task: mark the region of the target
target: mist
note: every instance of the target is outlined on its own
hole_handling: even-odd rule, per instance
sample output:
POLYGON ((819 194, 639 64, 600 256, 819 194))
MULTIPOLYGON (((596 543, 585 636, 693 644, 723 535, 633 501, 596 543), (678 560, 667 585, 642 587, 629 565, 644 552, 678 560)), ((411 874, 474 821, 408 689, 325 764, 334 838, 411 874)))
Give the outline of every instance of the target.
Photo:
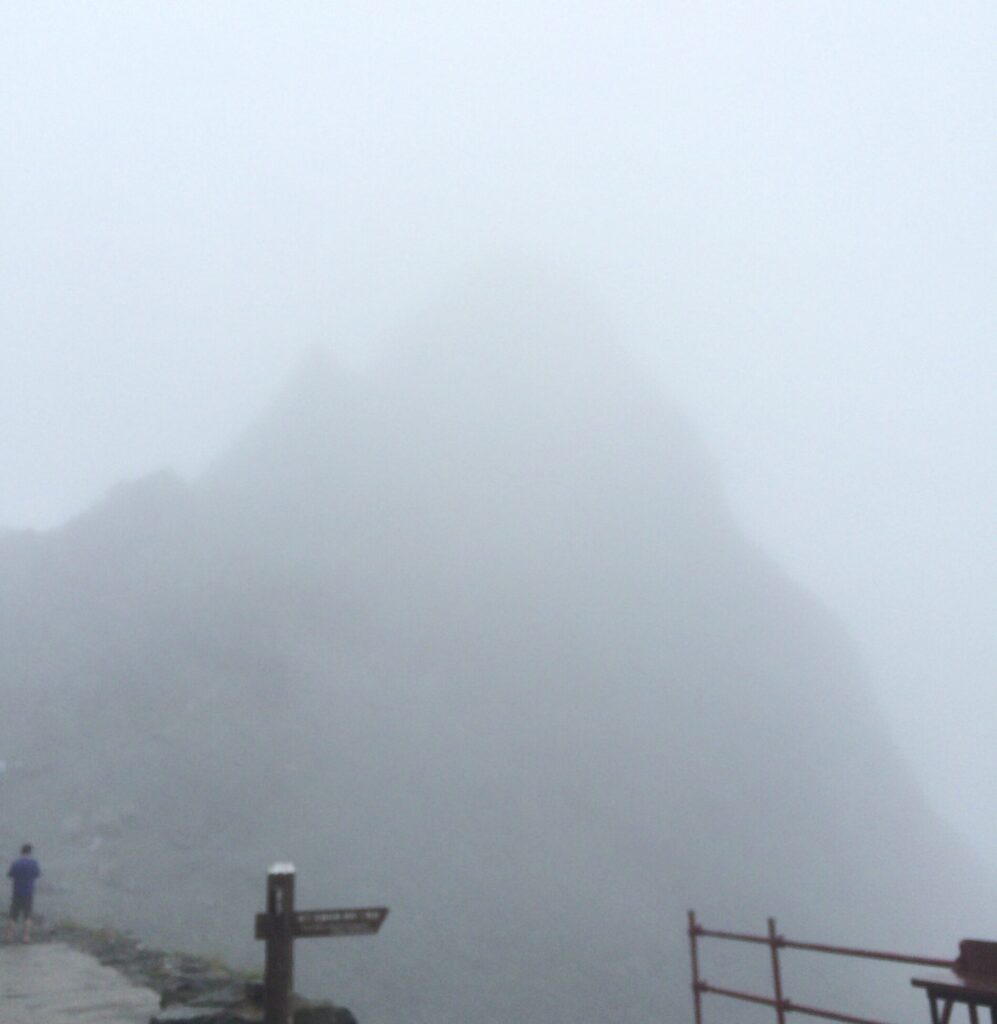
MULTIPOLYGON (((234 899, 281 830, 253 842, 241 771, 265 788, 265 769, 237 756, 281 701, 303 702, 281 727, 304 751, 312 788, 279 775, 279 796, 311 791, 285 825, 321 878, 338 874, 312 842, 333 784, 322 774, 327 730, 338 717, 390 732, 340 765, 354 792, 339 803, 357 846, 337 846, 341 877, 362 889, 365 845, 384 849, 415 833, 438 875, 413 872, 413 859, 376 860, 376 881, 404 906, 415 878, 436 896, 465 871, 388 798, 394 775, 433 750, 416 791, 428 815, 492 799, 517 821, 504 864, 480 869, 492 910, 533 864, 536 900, 552 878, 537 866, 527 799, 590 827, 616 807, 627 853, 597 845, 561 821, 549 850, 582 859, 561 902, 566 915, 622 855, 633 903, 657 908, 615 963, 639 961, 636 1003, 660 1009, 653 938, 682 928, 663 911, 699 900, 723 915, 778 914, 782 898, 807 923, 802 893, 820 831, 777 878, 683 869, 734 810, 789 796, 767 766, 746 767, 749 793, 701 819, 661 779, 688 790, 695 743, 711 742, 725 774, 748 765, 751 740, 790 710, 786 751, 815 726, 790 681, 834 693, 826 760, 804 774, 835 808, 852 763, 873 819, 919 844, 919 801, 936 817, 919 870, 940 887, 975 856, 994 866, 993 12, 983 5, 8 5, 1 17, 4 708, 45 695, 30 729, 5 733, 11 749, 49 730, 72 733, 73 716, 109 687, 136 743, 82 776, 114 793, 141 751, 190 702, 218 727, 200 833, 227 811, 247 857, 234 899), (693 693, 744 694, 740 724, 709 726, 693 693), (651 808, 699 841, 665 855, 658 825, 638 836, 651 808), (772 599, 761 643, 730 608, 772 599), (525 723, 562 723, 548 761, 525 723), (756 672, 734 682, 722 664, 752 650, 756 672), (628 753, 597 768, 582 754, 608 741, 628 753), (649 864, 669 864, 669 892, 648 885, 649 864), (455 794, 445 766, 464 765, 467 792, 455 794), (82 579, 100 600, 81 611, 82 579)), ((388 1019, 403 997, 387 989, 404 962, 439 1008, 447 990, 437 964, 385 952, 373 1000, 388 1019)), ((153 857, 155 826, 105 869, 122 913, 157 920, 155 890, 141 899, 130 885, 130 856, 153 857)), ((747 812, 726 837, 763 860, 765 832, 747 812)), ((69 787, 52 782, 53 820, 36 828, 65 844, 69 787)), ((974 900, 954 893, 939 936, 957 937, 974 900)), ((161 748, 211 747, 195 718, 161 748)), ((873 843, 853 869, 878 878, 884 848, 873 843)), ((72 851, 58 854, 81 880, 93 866, 72 851)), ((165 799, 152 779, 138 785, 153 805, 165 799)))

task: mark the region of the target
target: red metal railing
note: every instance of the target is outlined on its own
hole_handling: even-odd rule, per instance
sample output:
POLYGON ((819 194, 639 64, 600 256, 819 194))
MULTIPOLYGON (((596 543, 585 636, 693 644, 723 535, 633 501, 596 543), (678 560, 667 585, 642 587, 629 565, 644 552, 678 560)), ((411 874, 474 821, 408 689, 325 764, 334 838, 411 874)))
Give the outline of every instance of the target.
POLYGON ((759 935, 707 929, 697 922, 694 911, 688 912, 695 1024, 702 1024, 702 995, 711 994, 771 1007, 775 1010, 778 1024, 785 1024, 785 1015, 790 1012, 850 1024, 884 1024, 884 1022, 793 1002, 786 998, 783 991, 779 950, 792 949, 843 956, 951 969, 955 966, 955 960, 933 958, 788 940, 777 933, 775 918, 768 918, 768 935, 759 935), (698 941, 703 937, 766 945, 770 948, 773 982, 773 997, 725 988, 708 983, 700 977, 698 941))

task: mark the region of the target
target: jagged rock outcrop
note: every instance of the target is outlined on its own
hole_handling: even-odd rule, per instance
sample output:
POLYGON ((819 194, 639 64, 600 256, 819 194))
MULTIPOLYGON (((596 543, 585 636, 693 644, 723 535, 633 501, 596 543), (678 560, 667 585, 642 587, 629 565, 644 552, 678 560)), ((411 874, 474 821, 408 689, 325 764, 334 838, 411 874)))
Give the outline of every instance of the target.
POLYGON ((534 282, 498 280, 476 285, 420 319, 369 374, 353 374, 315 358, 261 422, 203 478, 186 485, 167 474, 121 488, 89 514, 57 531, 0 540, 0 694, 20 715, 0 723, 1 747, 20 768, 3 781, 11 826, 34 841, 70 908, 128 923, 161 940, 258 958, 250 933, 267 863, 279 854, 297 860, 306 901, 319 905, 389 902, 392 922, 377 940, 301 945, 301 979, 355 1006, 360 1019, 604 1019, 644 1021, 687 1010, 684 909, 752 927, 774 912, 797 933, 933 949, 993 907, 988 887, 935 823, 893 751, 853 649, 837 622, 738 531, 707 453, 686 424, 610 342, 583 302, 534 282))

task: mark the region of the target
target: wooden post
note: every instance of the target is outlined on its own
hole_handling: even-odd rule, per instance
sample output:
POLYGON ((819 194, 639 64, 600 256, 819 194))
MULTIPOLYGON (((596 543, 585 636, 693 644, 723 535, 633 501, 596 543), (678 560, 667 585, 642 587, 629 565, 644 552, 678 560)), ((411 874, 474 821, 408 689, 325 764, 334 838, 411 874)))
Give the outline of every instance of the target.
POLYGON ((292 1024, 293 966, 293 942, 297 938, 376 935, 390 911, 384 906, 296 911, 294 905, 295 869, 292 863, 277 863, 268 870, 265 912, 255 915, 254 928, 255 938, 265 940, 264 995, 264 1024, 292 1024))
POLYGON ((279 862, 270 868, 267 876, 266 909, 267 926, 265 948, 264 995, 264 1024, 292 1024, 291 998, 293 987, 294 895, 295 871, 293 864, 279 862))

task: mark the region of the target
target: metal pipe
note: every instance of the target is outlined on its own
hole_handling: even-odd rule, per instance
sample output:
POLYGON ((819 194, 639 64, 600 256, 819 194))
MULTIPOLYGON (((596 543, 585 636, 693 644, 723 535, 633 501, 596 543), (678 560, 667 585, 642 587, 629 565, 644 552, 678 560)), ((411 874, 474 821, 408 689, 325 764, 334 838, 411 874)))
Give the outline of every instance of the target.
POLYGON ((912 956, 898 953, 875 951, 810 943, 782 940, 781 944, 784 948, 788 948, 839 955, 919 965, 952 969, 955 965, 955 960, 912 956))
POLYGON ((722 988, 702 982, 701 991, 734 999, 782 1009, 786 1012, 797 1013, 840 1022, 844 1024, 888 1024, 878 1019, 858 1017, 796 1003, 789 1000, 778 1002, 772 998, 736 990, 722 988))
POLYGON ((690 910, 688 915, 689 926, 688 931, 690 943, 692 974, 692 987, 694 998, 694 1006, 695 1024, 702 1024, 702 1013, 697 942, 698 930, 694 911, 690 910))
MULTIPOLYGON (((952 969, 957 961, 949 959, 922 957, 890 952, 876 951, 788 940, 780 937, 779 944, 782 948, 828 953, 838 955, 952 969)), ((767 936, 707 929, 697 925, 697 935, 702 936, 750 943, 770 945, 771 939, 767 936)))
POLYGON ((780 943, 780 938, 777 933, 775 919, 770 917, 768 921, 768 930, 773 978, 774 995, 777 1003, 776 1008, 778 1024, 785 1024, 785 1012, 778 950, 780 943))
POLYGON ((768 944, 769 941, 767 937, 744 933, 738 933, 705 929, 700 926, 697 929, 697 934, 704 937, 711 937, 751 943, 768 944))
POLYGON ((815 1017, 842 1022, 846 1024, 884 1024, 884 1022, 874 1019, 859 1017, 821 1009, 800 1004, 792 1003, 789 1008, 795 1013, 800 1013, 815 1017))
POLYGON ((777 1006, 776 1001, 769 997, 741 991, 714 986, 706 982, 700 982, 699 988, 701 992, 729 997, 735 999, 773 1007, 777 1006))
MULTIPOLYGON (((883 1022, 794 1003, 784 997, 778 949, 782 948, 922 966, 956 969, 957 960, 914 956, 897 953, 787 940, 778 934, 774 917, 768 919, 768 932, 767 936, 702 928, 697 922, 694 912, 689 911, 689 932, 693 961, 693 986, 696 1002, 696 1024, 701 1024, 701 997, 703 993, 711 993, 775 1008, 777 1012, 777 1024, 785 1024, 786 1013, 797 1013, 849 1024, 883 1024, 883 1022), (769 946, 772 965, 775 998, 714 986, 699 980, 697 940, 700 936, 769 946)), ((949 1003, 941 1023, 946 1024, 951 1008, 949 1003)), ((993 1024, 997 1024, 997 1013, 993 1013, 993 1024)), ((932 1005, 933 1017, 938 1013, 932 1005)))

